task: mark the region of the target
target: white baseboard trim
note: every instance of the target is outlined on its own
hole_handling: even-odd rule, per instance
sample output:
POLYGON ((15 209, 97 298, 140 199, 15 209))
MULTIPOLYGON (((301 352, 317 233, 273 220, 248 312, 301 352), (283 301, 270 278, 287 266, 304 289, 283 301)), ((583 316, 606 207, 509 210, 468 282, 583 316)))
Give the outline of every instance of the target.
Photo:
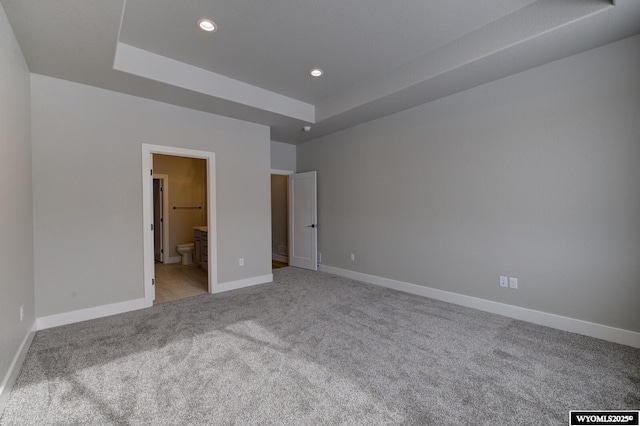
POLYGON ((163 263, 166 264, 170 264, 181 263, 182 259, 182 257, 180 256, 177 256, 173 257, 167 257, 164 261, 163 263))
POLYGON ((243 288, 256 285, 267 283, 273 281, 273 274, 268 274, 266 275, 253 277, 251 278, 228 282, 215 285, 210 293, 219 293, 243 288))
MULTIPOLYGON (((95 307, 53 315, 37 318, 37 330, 41 330, 83 321, 109 316, 141 309, 148 307, 145 297, 128 301, 95 307)), ((215 285, 211 293, 216 293, 233 290, 274 281, 273 280, 273 274, 259 276, 215 285)))
POLYGON ((512 318, 575 333, 634 347, 640 349, 640 333, 576 319, 478 298, 404 282, 380 277, 325 265, 319 265, 320 271, 373 284, 409 293, 464 306, 512 318))
POLYGON ((3 380, 0 386, 0 417, 1 417, 9 397, 11 391, 14 385, 29 348, 37 331, 36 321, 34 321, 32 327, 25 336, 15 355, 3 380))
POLYGON ((37 321, 37 329, 41 330, 73 323, 99 318, 118 314, 145 308, 148 306, 143 298, 122 302, 100 306, 47 316, 38 318, 37 321))
POLYGON ((280 262, 287 263, 288 265, 289 260, 288 256, 285 256, 274 253, 272 253, 272 260, 278 261, 280 262))

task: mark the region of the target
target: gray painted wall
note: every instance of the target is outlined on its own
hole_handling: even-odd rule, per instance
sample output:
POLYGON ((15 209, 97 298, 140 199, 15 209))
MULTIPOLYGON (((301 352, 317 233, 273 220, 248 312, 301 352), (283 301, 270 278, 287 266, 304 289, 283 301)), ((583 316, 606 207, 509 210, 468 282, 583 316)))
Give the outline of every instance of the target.
POLYGON ((216 152, 218 281, 222 283, 270 274, 270 144, 268 127, 249 123, 38 75, 32 75, 32 107, 34 232, 36 307, 38 317, 135 299, 143 297, 143 266, 141 144, 146 143, 216 152), (238 257, 245 258, 245 267, 238 267, 238 257))
POLYGON ((319 248, 327 265, 639 332, 640 328, 640 93, 640 37, 634 37, 562 60, 297 146, 297 171, 318 170, 319 248), (519 290, 501 289, 497 283, 500 274, 519 278, 519 290), (355 263, 348 258, 351 252, 357 254, 355 263))
POLYGON ((271 141, 271 168, 277 170, 281 170, 296 171, 296 146, 294 145, 275 141, 271 141))
POLYGON ((30 78, 27 66, 1 4, 0 6, 0 243, 0 384, 4 380, 10 365, 19 348, 35 321, 34 306, 33 245, 32 208, 31 146, 30 135, 30 78), (20 323, 19 308, 24 305, 24 319, 20 323))

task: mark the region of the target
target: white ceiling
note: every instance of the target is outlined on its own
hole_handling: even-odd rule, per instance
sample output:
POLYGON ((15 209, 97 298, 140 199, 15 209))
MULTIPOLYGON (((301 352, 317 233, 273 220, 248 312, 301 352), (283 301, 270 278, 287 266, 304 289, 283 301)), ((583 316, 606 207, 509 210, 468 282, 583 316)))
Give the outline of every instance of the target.
POLYGON ((557 59, 640 33, 640 0, 617 0, 615 7, 610 0, 404 0, 398 3, 385 0, 356 1, 332 0, 317 1, 281 0, 1 0, 31 71, 42 74, 205 111, 270 125, 273 139, 294 144, 446 96, 557 59), (203 17, 212 18, 219 26, 217 33, 204 33, 196 28, 196 21, 203 17), (308 76, 309 69, 318 66, 326 72, 319 80, 308 76), (305 124, 313 125, 310 133, 301 131, 305 124))
POLYGON ((314 1, 282 0, 257 1, 245 0, 215 1, 129 0, 126 6, 120 37, 121 42, 224 75, 313 104, 332 94, 346 89, 359 80, 371 78, 390 71, 394 68, 535 1, 531 0, 441 1, 403 0, 401 4, 387 0, 374 2, 333 0, 314 1), (207 34, 196 30, 195 22, 198 17, 211 17, 220 27, 219 33, 207 34), (313 80, 307 73, 315 66, 320 66, 327 73, 325 78, 313 80))

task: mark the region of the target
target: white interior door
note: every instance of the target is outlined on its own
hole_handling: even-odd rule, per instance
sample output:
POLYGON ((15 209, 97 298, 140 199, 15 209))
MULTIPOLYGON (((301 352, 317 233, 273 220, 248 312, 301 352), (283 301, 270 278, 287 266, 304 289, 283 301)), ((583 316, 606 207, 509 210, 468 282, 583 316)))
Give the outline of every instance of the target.
POLYGON ((289 250, 289 265, 317 271, 317 194, 316 171, 308 172, 289 175, 289 204, 290 208, 289 250))

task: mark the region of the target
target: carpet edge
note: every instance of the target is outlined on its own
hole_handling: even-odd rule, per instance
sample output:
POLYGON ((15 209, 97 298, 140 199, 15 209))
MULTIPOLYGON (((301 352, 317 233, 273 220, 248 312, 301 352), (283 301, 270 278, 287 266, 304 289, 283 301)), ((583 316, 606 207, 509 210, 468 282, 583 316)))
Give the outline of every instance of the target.
POLYGON ((319 265, 320 271, 412 294, 430 298, 504 316, 515 319, 604 340, 640 349, 640 333, 568 317, 530 309, 433 288, 372 275, 326 265, 319 265))

